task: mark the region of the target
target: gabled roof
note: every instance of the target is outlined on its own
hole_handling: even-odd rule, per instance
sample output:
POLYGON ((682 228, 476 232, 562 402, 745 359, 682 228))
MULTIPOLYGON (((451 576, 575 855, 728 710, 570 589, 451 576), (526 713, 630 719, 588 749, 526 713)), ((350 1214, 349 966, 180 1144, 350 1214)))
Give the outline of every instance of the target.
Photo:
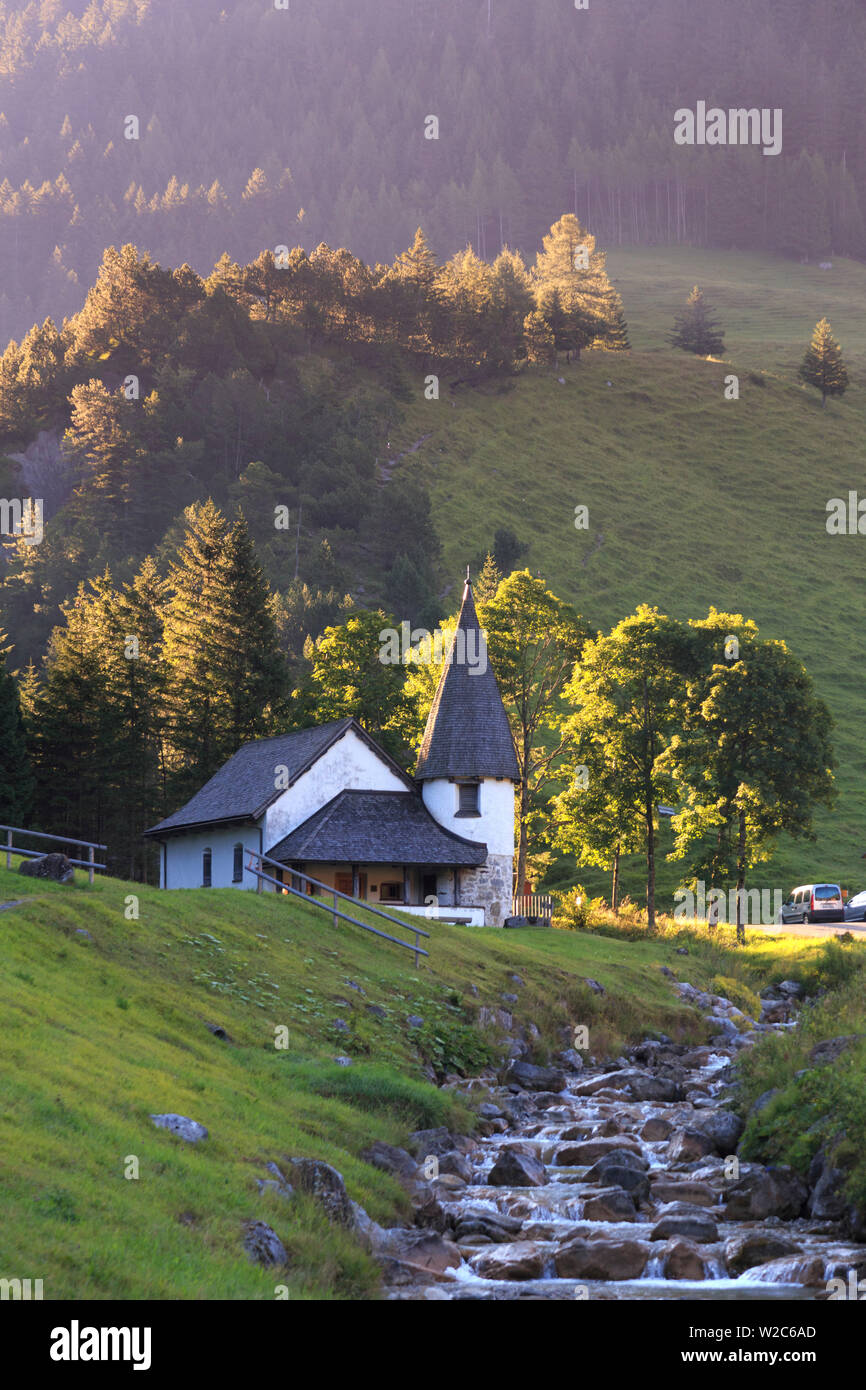
POLYGON ((288 863, 295 861, 341 863, 437 865, 462 867, 483 865, 487 857, 487 846, 461 837, 445 829, 435 821, 417 792, 364 791, 347 789, 341 792, 267 852, 270 857, 288 863))
POLYGON ((510 728, 476 612, 470 582, 467 578, 453 646, 444 666, 427 722, 418 758, 416 780, 435 778, 496 776, 519 782, 520 774, 510 728))
POLYGON ((396 762, 364 731, 355 718, 351 717, 310 728, 299 730, 244 745, 183 807, 144 833, 157 836, 218 822, 257 820, 274 800, 342 737, 351 730, 376 752, 410 789, 413 784, 396 762), (277 767, 288 768, 282 779, 285 785, 275 786, 277 767))

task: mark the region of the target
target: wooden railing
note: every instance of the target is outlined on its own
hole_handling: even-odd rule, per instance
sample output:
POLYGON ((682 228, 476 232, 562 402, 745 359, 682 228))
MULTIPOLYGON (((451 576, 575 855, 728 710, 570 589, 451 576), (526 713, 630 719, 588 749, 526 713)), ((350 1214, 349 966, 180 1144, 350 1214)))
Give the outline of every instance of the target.
POLYGON ((251 857, 245 869, 257 878, 259 892, 263 881, 272 884, 277 891, 290 894, 331 915, 335 927, 340 919, 390 942, 413 952, 416 967, 420 955, 429 956, 429 952, 419 946, 419 937, 429 938, 430 934, 412 923, 406 922, 314 878, 306 873, 290 868, 261 852, 245 847, 244 852, 251 857), (401 929, 413 933, 415 938, 414 944, 388 934, 357 918, 338 911, 337 899, 348 901, 365 912, 375 914, 401 929), (320 889, 332 899, 332 906, 323 901, 321 897, 301 890, 253 867, 254 859, 259 865, 270 864, 295 879, 299 879, 320 889))
POLYGON ((107 865, 95 861, 94 851, 98 849, 106 850, 109 846, 95 842, 89 842, 62 835, 55 835, 29 830, 19 827, 0 825, 0 831, 6 831, 6 869, 12 869, 12 855, 17 854, 29 857, 42 857, 43 851, 26 849, 12 844, 12 834, 54 841, 66 846, 73 845, 89 849, 88 860, 70 858, 70 864, 88 868, 89 883, 94 883, 94 869, 105 869, 107 865))
POLYGON ((553 914, 554 902, 552 895, 546 894, 530 894, 513 897, 512 902, 512 916, 533 917, 550 920, 553 914))

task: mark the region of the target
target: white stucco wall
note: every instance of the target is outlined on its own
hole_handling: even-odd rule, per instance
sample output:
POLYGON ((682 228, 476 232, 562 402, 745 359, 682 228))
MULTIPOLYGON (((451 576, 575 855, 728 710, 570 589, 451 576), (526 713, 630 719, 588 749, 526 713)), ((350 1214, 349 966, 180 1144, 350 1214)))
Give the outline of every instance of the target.
POLYGON ((257 851, 259 843, 258 827, 248 824, 224 828, 199 831, 172 837, 168 840, 166 860, 160 847, 160 886, 173 889, 202 887, 202 857, 204 849, 211 848, 211 874, 213 887, 239 887, 255 889, 257 881, 252 874, 244 872, 241 883, 233 885, 233 848, 237 842, 257 851), (163 880, 163 868, 167 861, 167 882, 163 880))
POLYGON ((467 920, 467 924, 473 926, 485 926, 485 908, 477 906, 464 906, 456 907, 440 904, 440 912, 428 917, 428 908, 424 906, 400 906, 398 910, 402 913, 406 913, 427 919, 420 924, 428 931, 434 928, 437 920, 446 920, 450 917, 456 917, 467 920))
POLYGON ((408 790, 404 781, 350 729, 346 734, 268 808, 264 818, 264 844, 266 852, 344 789, 395 791, 404 792, 408 790))
POLYGON ((422 782, 422 795, 428 810, 441 825, 463 838, 486 844, 490 855, 514 855, 514 815, 515 799, 514 784, 506 779, 483 778, 479 790, 479 816, 461 817, 456 814, 458 806, 458 784, 447 779, 435 778, 422 782))

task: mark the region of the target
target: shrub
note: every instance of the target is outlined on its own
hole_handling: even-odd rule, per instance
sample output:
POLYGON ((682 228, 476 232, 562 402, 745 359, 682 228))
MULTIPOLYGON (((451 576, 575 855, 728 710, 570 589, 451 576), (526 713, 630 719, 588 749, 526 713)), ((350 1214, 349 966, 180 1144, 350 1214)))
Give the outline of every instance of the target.
POLYGON ((605 909, 604 898, 590 898, 586 890, 579 884, 572 889, 564 892, 559 898, 554 910, 552 925, 556 929, 573 931, 590 929, 594 924, 592 919, 605 909))

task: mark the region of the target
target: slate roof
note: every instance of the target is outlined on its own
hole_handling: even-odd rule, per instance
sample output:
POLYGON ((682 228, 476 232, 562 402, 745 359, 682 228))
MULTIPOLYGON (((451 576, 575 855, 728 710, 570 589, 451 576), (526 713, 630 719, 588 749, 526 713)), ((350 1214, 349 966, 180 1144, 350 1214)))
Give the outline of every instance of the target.
POLYGON ((518 782, 520 775, 510 728, 476 613, 471 586, 467 579, 452 652, 453 659, 445 664, 427 722, 416 768, 416 780, 445 777, 503 777, 518 782))
POLYGON ((377 751, 381 757, 411 785, 409 780, 393 760, 368 736, 353 717, 246 744, 180 809, 144 833, 155 836, 207 824, 257 819, 285 788, 275 788, 275 768, 286 766, 289 786, 350 729, 377 751))
POLYGON ((416 792, 344 790, 267 852, 270 857, 288 863, 293 861, 341 863, 476 866, 486 863, 487 845, 461 838, 446 830, 435 821, 416 792))

